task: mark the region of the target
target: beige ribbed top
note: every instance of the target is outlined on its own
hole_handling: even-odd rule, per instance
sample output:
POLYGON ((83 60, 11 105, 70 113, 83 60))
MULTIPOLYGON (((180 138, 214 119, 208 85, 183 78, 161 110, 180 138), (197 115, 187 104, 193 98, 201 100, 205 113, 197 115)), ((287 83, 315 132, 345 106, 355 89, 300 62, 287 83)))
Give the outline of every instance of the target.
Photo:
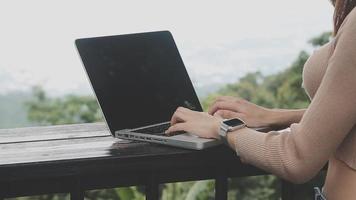
POLYGON ((294 182, 305 182, 314 176, 327 162, 329 158, 333 155, 340 160, 344 161, 347 165, 356 170, 356 51, 356 8, 347 17, 344 22, 335 38, 329 43, 314 52, 304 66, 303 79, 303 84, 307 93, 312 100, 307 110, 299 123, 292 124, 289 131, 279 132, 273 131, 266 133, 257 132, 251 129, 243 129, 236 135, 236 148, 242 160, 284 178, 294 182))

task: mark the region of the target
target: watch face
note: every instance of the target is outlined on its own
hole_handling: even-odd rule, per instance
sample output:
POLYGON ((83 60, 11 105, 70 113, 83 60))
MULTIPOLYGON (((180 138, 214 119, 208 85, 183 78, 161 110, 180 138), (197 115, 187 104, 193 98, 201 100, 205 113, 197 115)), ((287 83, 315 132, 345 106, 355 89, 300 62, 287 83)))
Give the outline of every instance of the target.
POLYGON ((225 124, 231 127, 232 127, 238 126, 244 124, 244 122, 236 118, 232 119, 224 121, 225 124))

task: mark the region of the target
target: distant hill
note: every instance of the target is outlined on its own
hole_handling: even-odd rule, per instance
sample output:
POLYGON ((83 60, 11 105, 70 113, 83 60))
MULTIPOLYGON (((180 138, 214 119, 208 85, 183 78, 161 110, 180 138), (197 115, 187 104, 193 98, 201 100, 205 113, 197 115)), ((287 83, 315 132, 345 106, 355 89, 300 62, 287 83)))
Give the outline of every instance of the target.
POLYGON ((27 120, 27 111, 25 106, 24 103, 32 98, 32 97, 31 93, 17 92, 11 92, 13 93, 3 94, 5 95, 0 95, 0 128, 7 128, 22 127, 34 125, 27 120))

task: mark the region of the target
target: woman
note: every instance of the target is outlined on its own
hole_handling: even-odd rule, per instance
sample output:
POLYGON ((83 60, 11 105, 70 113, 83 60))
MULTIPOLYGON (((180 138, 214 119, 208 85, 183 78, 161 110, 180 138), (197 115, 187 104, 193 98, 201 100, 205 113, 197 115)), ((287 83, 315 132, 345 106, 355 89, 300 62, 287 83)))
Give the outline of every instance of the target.
POLYGON ((207 113, 196 112, 183 108, 178 108, 174 114, 171 121, 172 126, 167 130, 167 134, 176 131, 187 131, 202 137, 219 139, 219 129, 221 125, 222 118, 238 118, 244 121, 247 127, 226 133, 227 140, 230 147, 237 151, 242 161, 256 166, 295 183, 302 183, 307 181, 317 174, 324 165, 329 162, 323 193, 329 199, 340 199, 344 200, 356 198, 356 91, 356 8, 355 10, 356 0, 335 0, 331 2, 335 5, 334 24, 334 39, 314 53, 305 64, 303 75, 303 80, 306 91, 312 100, 307 110, 289 110, 269 109, 258 106, 242 99, 231 97, 219 97, 207 113), (263 133, 250 128, 263 126, 278 127, 290 127, 290 131, 263 133))

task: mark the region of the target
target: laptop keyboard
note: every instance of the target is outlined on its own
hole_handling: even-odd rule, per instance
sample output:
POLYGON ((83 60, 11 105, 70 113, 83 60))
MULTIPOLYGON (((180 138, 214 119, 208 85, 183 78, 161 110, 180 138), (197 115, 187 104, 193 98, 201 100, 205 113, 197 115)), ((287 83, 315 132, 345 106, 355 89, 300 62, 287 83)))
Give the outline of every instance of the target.
POLYGON ((182 134, 186 132, 182 131, 179 131, 171 133, 169 134, 171 135, 168 135, 164 132, 170 127, 170 123, 164 123, 166 124, 161 124, 159 125, 146 128, 138 129, 133 132, 148 134, 163 136, 168 136, 166 137, 182 134))

